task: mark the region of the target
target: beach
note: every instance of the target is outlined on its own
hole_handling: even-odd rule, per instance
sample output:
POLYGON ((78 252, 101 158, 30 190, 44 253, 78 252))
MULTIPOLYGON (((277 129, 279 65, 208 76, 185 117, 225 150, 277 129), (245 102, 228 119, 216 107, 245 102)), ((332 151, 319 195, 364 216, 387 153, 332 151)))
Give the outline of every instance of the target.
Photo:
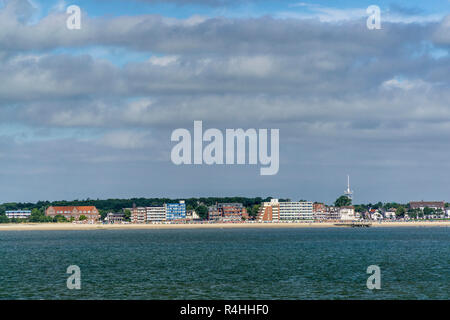
MULTIPOLYGON (((0 224, 0 231, 17 231, 38 230, 49 231, 53 230, 57 231, 72 230, 110 230, 127 229, 131 230, 138 229, 214 229, 237 228, 330 228, 328 227, 340 228, 348 226, 337 226, 335 222, 306 222, 284 223, 258 223, 201 223, 179 224, 86 224, 64 223, 22 223, 0 224)), ((370 227, 450 227, 450 220, 445 221, 412 221, 404 222, 396 221, 372 222, 370 227)))

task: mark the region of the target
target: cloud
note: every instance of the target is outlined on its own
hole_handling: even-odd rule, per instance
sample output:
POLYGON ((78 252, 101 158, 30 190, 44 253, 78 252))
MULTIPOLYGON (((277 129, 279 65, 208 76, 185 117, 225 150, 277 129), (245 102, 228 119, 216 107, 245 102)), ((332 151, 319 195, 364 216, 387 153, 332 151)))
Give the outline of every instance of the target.
MULTIPOLYGON (((408 168, 432 167, 448 159, 447 144, 450 134, 449 55, 436 55, 436 50, 448 51, 448 17, 437 21, 419 19, 420 23, 383 22, 383 30, 367 30, 365 22, 365 12, 307 6, 315 12, 283 17, 275 15, 252 18, 194 17, 178 19, 155 15, 92 17, 84 12, 81 30, 73 32, 65 28, 66 13, 53 10, 37 23, 29 23, 33 11, 22 2, 0 9, 0 121, 3 126, 0 139, 1 155, 2 173, 11 181, 27 181, 19 172, 27 171, 27 178, 51 181, 45 189, 60 197, 79 193, 73 189, 64 192, 64 186, 55 187, 60 179, 68 175, 77 187, 79 177, 95 178, 94 186, 85 192, 121 190, 121 182, 133 177, 140 181, 139 188, 127 183, 127 192, 159 191, 141 181, 151 177, 161 180, 170 175, 179 186, 194 178, 199 181, 198 192, 221 192, 227 189, 234 194, 247 190, 289 192, 292 178, 307 198, 311 180, 313 187, 334 194, 326 179, 335 179, 340 171, 353 168, 369 182, 373 171, 377 177, 410 181, 408 168), (194 120, 203 120, 205 128, 280 128, 282 167, 279 176, 269 182, 260 181, 244 169, 224 168, 217 171, 200 168, 174 168, 169 161, 171 131, 177 128, 191 128, 194 120), (231 180, 215 189, 201 189, 204 182, 222 175, 231 180), (125 59, 128 63, 116 63, 116 52, 125 56, 141 53, 139 60, 125 59), (303 180, 308 188, 296 182, 303 180)), ((416 19, 417 12, 403 12, 403 21, 416 19)), ((379 190, 366 191, 367 198, 379 190)))
POLYGON ((123 149, 132 149, 148 147, 151 145, 149 137, 146 133, 130 131, 112 131, 114 132, 109 132, 103 135, 102 137, 98 142, 99 144, 110 147, 114 148, 123 149))
POLYGON ((433 35, 433 40, 434 40, 436 44, 444 46, 448 48, 450 47, 450 15, 447 15, 440 23, 436 29, 433 35))

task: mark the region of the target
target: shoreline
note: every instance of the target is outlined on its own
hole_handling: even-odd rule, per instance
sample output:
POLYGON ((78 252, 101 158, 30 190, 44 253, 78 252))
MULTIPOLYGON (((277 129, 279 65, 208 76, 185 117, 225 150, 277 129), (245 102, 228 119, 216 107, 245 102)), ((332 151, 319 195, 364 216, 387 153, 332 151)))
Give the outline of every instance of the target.
MULTIPOLYGON (((171 229, 226 229, 249 228, 339 228, 350 228, 347 226, 339 226, 335 225, 336 222, 300 222, 295 223, 218 223, 174 224, 84 224, 62 223, 28 223, 0 224, 0 231, 65 231, 88 230, 122 230, 171 229)), ((371 227, 450 227, 450 220, 446 221, 433 221, 387 222, 372 222, 371 227)))

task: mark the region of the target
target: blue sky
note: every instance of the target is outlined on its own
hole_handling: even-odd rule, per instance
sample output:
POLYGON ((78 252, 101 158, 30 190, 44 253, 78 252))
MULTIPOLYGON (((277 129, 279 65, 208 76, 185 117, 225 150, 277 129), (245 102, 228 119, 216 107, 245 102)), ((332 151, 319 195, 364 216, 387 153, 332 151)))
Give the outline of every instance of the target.
POLYGON ((49 1, 27 0, 0 0, 0 166, 0 179, 8 182, 0 185, 0 202, 119 197, 263 196, 331 202, 344 192, 347 174, 351 175, 356 202, 428 200, 450 200, 448 185, 450 179, 448 141, 450 137, 450 81, 450 1, 299 1, 175 0, 168 2, 148 0, 49 1), (280 172, 275 176, 261 177, 258 166, 176 166, 170 162, 171 132, 178 128, 192 129, 194 120, 202 120, 205 128, 275 128, 280 130, 280 172), (83 12, 81 30, 69 30, 65 27, 67 6, 77 4, 83 12), (366 7, 375 4, 381 8, 382 30, 368 30, 366 7))
POLYGON ((63 1, 59 0, 53 1, 44 1, 32 0, 32 4, 39 9, 39 16, 43 17, 53 10, 57 10, 73 4, 79 6, 92 17, 107 16, 154 14, 159 14, 167 17, 186 18, 193 15, 243 17, 253 17, 265 15, 272 15, 285 11, 314 13, 314 7, 343 9, 366 8, 371 5, 378 5, 383 12, 396 11, 408 15, 424 16, 429 15, 444 15, 450 10, 450 2, 445 0, 430 0, 425 2, 417 0, 405 1, 388 1, 354 0, 340 1, 336 0, 322 1, 288 1, 284 0, 274 1, 259 0, 255 1, 224 1, 226 5, 214 4, 215 0, 207 1, 160 1, 118 0, 85 0, 63 1), (204 5, 205 2, 212 5, 204 5))

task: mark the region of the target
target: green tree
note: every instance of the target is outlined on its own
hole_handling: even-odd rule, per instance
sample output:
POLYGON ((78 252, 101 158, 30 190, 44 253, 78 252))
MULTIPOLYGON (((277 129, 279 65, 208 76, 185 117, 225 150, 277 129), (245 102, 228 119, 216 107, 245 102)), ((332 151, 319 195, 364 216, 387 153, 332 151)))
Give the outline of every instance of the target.
POLYGON ((208 218, 208 208, 204 205, 199 205, 195 210, 196 212, 202 220, 207 220, 208 218))
POLYGON ((402 206, 398 206, 396 212, 396 216, 399 217, 404 217, 405 213, 405 208, 402 206))
POLYGON ((10 221, 6 215, 4 214, 0 214, 0 223, 9 223, 10 221))
POLYGON ((349 206, 353 203, 352 202, 351 199, 344 195, 343 195, 336 199, 335 204, 336 207, 349 206))
POLYGON ((130 221, 131 219, 131 211, 129 209, 125 209, 127 210, 124 210, 124 220, 126 221, 130 221))
POLYGON ((31 222, 41 222, 43 216, 44 218, 45 216, 44 211, 36 208, 34 208, 31 210, 31 214, 29 220, 31 222))
POLYGON ((67 219, 62 215, 56 215, 53 219, 54 222, 67 222, 67 219))
POLYGON ((84 215, 80 215, 79 220, 79 221, 83 221, 87 220, 87 217, 84 215))
POLYGON ((255 219, 257 216, 259 211, 260 205, 261 204, 256 204, 247 209, 248 213, 248 214, 250 218, 255 219))
POLYGON ((427 207, 425 207, 423 211, 423 213, 426 217, 427 216, 431 215, 435 213, 435 210, 431 208, 427 207))
POLYGON ((45 223, 47 223, 54 222, 53 218, 48 216, 43 215, 43 216, 40 217, 38 222, 45 223))

